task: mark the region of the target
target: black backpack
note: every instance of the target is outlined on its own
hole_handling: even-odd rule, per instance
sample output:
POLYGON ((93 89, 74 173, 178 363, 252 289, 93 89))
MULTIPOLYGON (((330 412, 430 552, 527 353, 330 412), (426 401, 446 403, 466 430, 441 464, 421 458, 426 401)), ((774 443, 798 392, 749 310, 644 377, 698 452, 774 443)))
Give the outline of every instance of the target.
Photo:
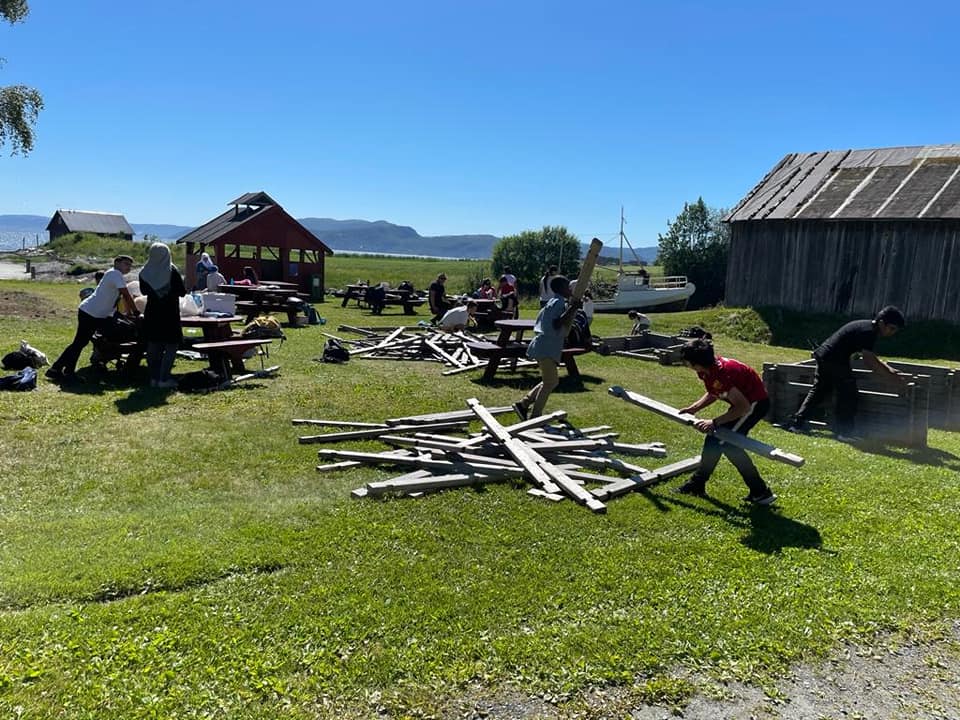
POLYGON ((350 357, 349 353, 339 340, 335 338, 329 338, 326 342, 321 357, 321 361, 327 363, 343 363, 348 361, 350 357))
POLYGON ((580 348, 590 348, 592 343, 592 336, 587 315, 582 309, 578 309, 576 312, 565 342, 565 347, 580 348))
POLYGON ((31 366, 30 356, 18 350, 4 355, 1 362, 4 369, 10 370, 19 371, 31 366))

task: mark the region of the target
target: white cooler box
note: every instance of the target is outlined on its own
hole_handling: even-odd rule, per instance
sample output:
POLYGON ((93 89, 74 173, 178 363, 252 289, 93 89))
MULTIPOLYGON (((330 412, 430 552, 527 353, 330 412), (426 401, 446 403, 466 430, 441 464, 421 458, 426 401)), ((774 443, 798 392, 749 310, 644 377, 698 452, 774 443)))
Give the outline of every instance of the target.
POLYGON ((235 314, 236 300, 236 296, 228 293, 213 293, 207 292, 202 295, 204 312, 209 312, 226 313, 231 315, 235 314))

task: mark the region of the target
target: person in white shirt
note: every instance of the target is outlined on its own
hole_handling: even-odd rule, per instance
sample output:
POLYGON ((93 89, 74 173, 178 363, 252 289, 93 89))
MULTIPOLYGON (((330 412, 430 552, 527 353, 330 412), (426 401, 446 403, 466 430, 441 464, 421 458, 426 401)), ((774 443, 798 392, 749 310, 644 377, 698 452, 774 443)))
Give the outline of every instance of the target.
POLYGON ((555 265, 550 265, 540 280, 539 285, 539 298, 540 308, 544 307, 554 295, 553 291, 550 288, 550 282, 552 278, 558 274, 558 267, 555 265))
POLYGON ((220 285, 226 284, 226 278, 219 272, 218 268, 215 264, 207 274, 206 287, 207 292, 218 292, 220 285))
POLYGON ((122 297, 136 317, 140 314, 128 289, 124 277, 132 269, 133 259, 129 256, 121 255, 114 258, 114 267, 106 272, 94 292, 81 302, 78 308, 78 327, 73 340, 46 372, 46 377, 53 380, 70 380, 74 378, 76 366, 82 351, 90 341, 95 332, 103 327, 114 314, 118 299, 122 297))
POLYGON ((446 312, 441 319, 439 325, 442 330, 449 331, 456 331, 464 329, 475 324, 474 316, 476 311, 477 305, 476 301, 470 300, 464 305, 458 306, 451 309, 446 312))

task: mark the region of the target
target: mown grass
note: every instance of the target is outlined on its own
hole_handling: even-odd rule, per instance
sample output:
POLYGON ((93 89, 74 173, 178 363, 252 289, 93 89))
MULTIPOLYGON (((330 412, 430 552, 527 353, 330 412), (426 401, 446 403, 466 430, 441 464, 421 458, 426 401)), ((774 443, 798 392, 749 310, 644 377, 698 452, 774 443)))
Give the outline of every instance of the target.
MULTIPOLYGON (((468 688, 494 694, 505 685, 550 696, 562 706, 590 685, 623 685, 626 700, 680 702, 696 685, 675 672, 680 667, 763 685, 794 661, 819 657, 844 639, 872 640, 877 632, 935 635, 956 615, 960 446, 956 434, 930 431, 930 449, 856 448, 816 436, 789 436, 763 423, 755 434, 806 456, 802 470, 760 461, 761 471, 781 497, 775 510, 749 510, 738 501, 745 490, 729 463, 722 462, 705 500, 675 496, 666 485, 612 502, 603 517, 572 504, 541 502, 508 485, 386 502, 351 501, 349 490, 388 472, 363 469, 317 475, 316 446, 297 444, 291 417, 374 419, 461 408, 474 395, 488 405, 508 404, 535 381, 531 373, 484 386, 469 374, 442 378, 439 365, 354 360, 342 367, 318 364, 323 335, 341 323, 383 325, 409 319, 389 310, 382 319, 328 302, 318 306, 328 325, 291 330, 271 358, 282 366, 281 377, 210 395, 162 394, 96 375, 74 390, 43 383, 30 394, 0 393, 0 607, 0 716, 93 718, 202 717, 420 717, 444 714, 448 701, 468 688)), ((690 371, 613 357, 583 356, 584 389, 563 383, 549 403, 580 426, 611 424, 629 441, 665 441, 671 462, 697 453, 700 438, 694 433, 607 396, 606 387, 618 384, 678 405, 698 397, 701 390, 690 371)), ((724 309, 653 317, 655 330, 700 324, 714 332, 718 350, 751 363, 804 358, 800 349, 747 342, 771 329, 757 312, 724 309)), ((4 282, 0 292, 20 291, 62 310, 38 319, 0 318, 9 351, 21 337, 54 356, 73 336, 76 285, 4 282)), ((593 330, 600 335, 624 334, 631 324, 624 316, 598 316, 593 330)), ((337 269, 333 258, 327 274, 376 275, 386 267, 337 269)), ((200 365, 178 360, 177 373, 200 365)), ((448 261, 442 267, 453 278, 458 269, 448 261)))

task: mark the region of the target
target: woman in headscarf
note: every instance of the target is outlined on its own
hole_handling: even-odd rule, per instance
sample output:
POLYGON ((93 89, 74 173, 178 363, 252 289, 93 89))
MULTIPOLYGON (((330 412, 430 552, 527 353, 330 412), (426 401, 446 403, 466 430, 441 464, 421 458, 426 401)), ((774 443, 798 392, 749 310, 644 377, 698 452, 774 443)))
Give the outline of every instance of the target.
POLYGON ((147 298, 141 333, 147 344, 147 360, 151 387, 175 388, 177 384, 171 375, 175 355, 183 338, 180 320, 180 298, 187 293, 183 280, 176 266, 172 264, 169 248, 166 244, 157 242, 152 244, 149 250, 148 258, 139 275, 140 290, 147 298))
POLYGON ((210 272, 216 270, 216 266, 211 259, 207 252, 202 252, 201 258, 196 267, 196 281, 193 289, 202 291, 207 289, 207 277, 210 272))

